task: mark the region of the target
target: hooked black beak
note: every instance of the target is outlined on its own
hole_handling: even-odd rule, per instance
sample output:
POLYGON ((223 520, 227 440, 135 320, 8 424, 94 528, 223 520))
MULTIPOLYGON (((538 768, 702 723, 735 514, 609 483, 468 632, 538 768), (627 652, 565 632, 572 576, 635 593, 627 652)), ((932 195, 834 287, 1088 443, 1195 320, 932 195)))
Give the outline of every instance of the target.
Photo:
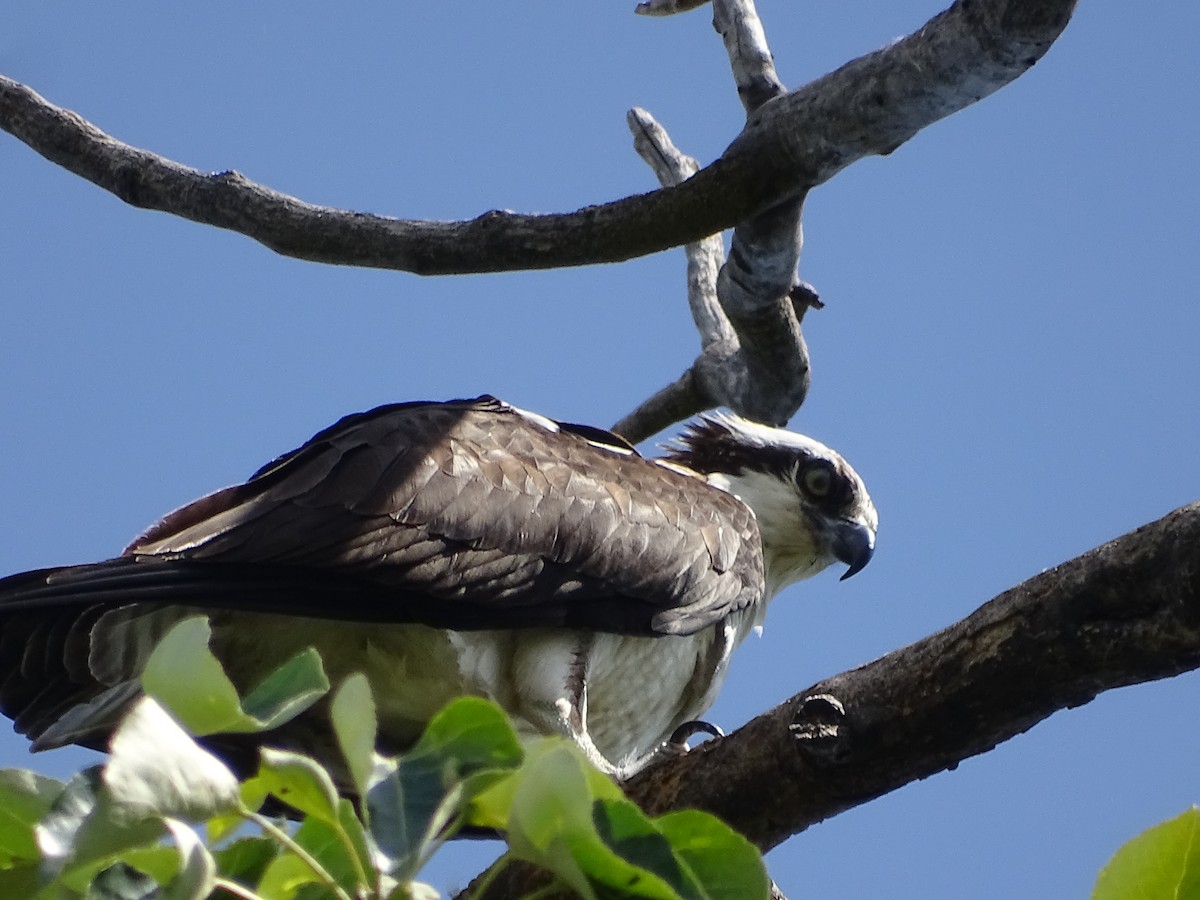
POLYGON ((835 526, 832 548, 835 558, 849 566, 848 570, 842 575, 840 580, 845 580, 863 569, 871 559, 874 551, 874 532, 860 522, 841 519, 835 526))

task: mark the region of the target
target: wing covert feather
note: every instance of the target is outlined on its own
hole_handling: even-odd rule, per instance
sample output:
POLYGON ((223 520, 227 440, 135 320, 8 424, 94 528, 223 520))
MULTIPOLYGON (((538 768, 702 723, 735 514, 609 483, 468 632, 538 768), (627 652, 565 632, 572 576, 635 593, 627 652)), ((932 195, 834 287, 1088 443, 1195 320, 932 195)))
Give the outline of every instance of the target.
POLYGON ((545 622, 530 615, 524 624, 585 623, 602 629, 605 612, 619 605, 637 632, 691 633, 760 598, 762 587, 761 551, 753 515, 739 500, 701 481, 645 459, 619 445, 601 446, 590 428, 586 438, 563 426, 557 430, 490 397, 470 401, 400 404, 349 417, 258 472, 246 484, 219 491, 173 513, 132 544, 125 554, 234 562, 267 562, 342 571, 403 591, 424 593, 430 603, 514 608, 545 609, 545 622), (599 612, 589 619, 589 603, 599 612))

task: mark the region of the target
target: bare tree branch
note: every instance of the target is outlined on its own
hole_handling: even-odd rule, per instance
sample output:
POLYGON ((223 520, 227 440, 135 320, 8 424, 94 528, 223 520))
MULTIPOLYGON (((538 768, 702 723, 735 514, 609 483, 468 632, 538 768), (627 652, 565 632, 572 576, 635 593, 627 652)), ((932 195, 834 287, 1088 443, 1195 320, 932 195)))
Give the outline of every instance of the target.
MULTIPOLYGON (((626 794, 654 816, 673 809, 698 808, 715 814, 766 850, 816 823, 910 783, 947 769, 1033 727, 1056 711, 1083 705, 1105 690, 1181 674, 1200 667, 1200 501, 1041 574, 1001 594, 955 625, 866 665, 818 683, 727 736, 651 768, 625 784, 626 794)), ((489 897, 519 896, 540 877, 531 867, 512 866, 492 886, 489 897)))
MULTIPOLYGON (((799 283, 796 272, 802 246, 801 196, 780 203, 745 220, 734 229, 730 257, 727 263, 718 237, 687 245, 689 301, 702 343, 701 353, 685 377, 661 391, 618 424, 628 438, 637 442, 671 424, 666 413, 725 405, 748 417, 773 424, 784 424, 802 404, 811 382, 808 352, 799 324, 804 308, 794 305, 791 294, 799 283)), ((739 94, 748 114, 786 91, 777 76, 766 38, 752 0, 714 0, 714 27, 722 35, 739 94)), ((699 166, 675 147, 662 127, 645 110, 635 109, 627 116, 638 152, 654 169, 664 187, 678 184, 696 172, 699 166)))
POLYGON ((713 0, 713 25, 722 38, 728 54, 739 96, 747 114, 751 114, 765 103, 784 93, 786 89, 778 77, 762 24, 753 3, 748 0, 713 0))
POLYGON ((532 215, 495 211, 462 222, 432 222, 398 219, 313 205, 254 183, 233 172, 207 174, 121 142, 14 81, 0 76, 0 126, 47 158, 136 206, 166 211, 198 222, 238 231, 283 254, 314 261, 438 274, 545 268, 618 261, 693 242, 741 222, 757 212, 798 197, 862 156, 890 152, 925 126, 983 98, 1033 66, 1062 31, 1075 5, 1073 0, 961 0, 916 33, 760 107, 724 155, 681 185, 566 214, 532 215))

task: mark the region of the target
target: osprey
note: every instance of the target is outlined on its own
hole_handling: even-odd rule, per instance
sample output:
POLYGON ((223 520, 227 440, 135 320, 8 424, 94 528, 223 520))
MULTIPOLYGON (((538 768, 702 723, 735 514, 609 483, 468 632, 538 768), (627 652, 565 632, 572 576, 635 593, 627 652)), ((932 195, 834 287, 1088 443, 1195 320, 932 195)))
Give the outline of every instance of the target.
MULTIPOLYGON (((334 685, 355 671, 367 675, 377 700, 381 749, 398 753, 413 743, 430 717, 455 695, 490 696, 508 712, 523 736, 565 732, 610 774, 628 775, 679 727, 713 704, 735 646, 763 621, 768 600, 781 588, 839 561, 854 575, 872 556, 878 517, 861 479, 837 452, 809 438, 723 414, 699 419, 660 460, 645 459, 617 435, 591 427, 558 423, 485 396, 471 400, 394 404, 344 418, 235 486, 212 493, 167 515, 112 560, 29 572, 0 580, 0 708, 39 749, 75 743, 100 749, 140 691, 139 674, 156 642, 178 621, 201 612, 211 619, 211 648, 242 692, 307 646, 317 648, 334 685)), ((336 765, 339 755, 320 704, 271 734, 212 736, 205 741, 239 767, 250 768, 260 743, 294 747, 336 765)))

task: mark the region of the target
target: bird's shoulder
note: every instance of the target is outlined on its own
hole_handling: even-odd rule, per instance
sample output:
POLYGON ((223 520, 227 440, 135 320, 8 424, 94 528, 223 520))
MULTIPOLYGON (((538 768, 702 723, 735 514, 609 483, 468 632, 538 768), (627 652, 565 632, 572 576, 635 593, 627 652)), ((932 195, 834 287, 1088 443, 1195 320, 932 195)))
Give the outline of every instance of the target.
POLYGON ((619 622, 616 630, 689 632, 759 599, 762 579, 761 549, 753 513, 735 497, 682 470, 644 458, 618 435, 594 427, 557 422, 487 396, 466 400, 393 404, 345 417, 255 472, 246 483, 221 490, 171 513, 131 544, 126 553, 248 562, 262 561, 346 570, 406 590, 422 590, 438 603, 457 603, 466 612, 484 609, 477 626, 529 617, 529 624, 619 622))

